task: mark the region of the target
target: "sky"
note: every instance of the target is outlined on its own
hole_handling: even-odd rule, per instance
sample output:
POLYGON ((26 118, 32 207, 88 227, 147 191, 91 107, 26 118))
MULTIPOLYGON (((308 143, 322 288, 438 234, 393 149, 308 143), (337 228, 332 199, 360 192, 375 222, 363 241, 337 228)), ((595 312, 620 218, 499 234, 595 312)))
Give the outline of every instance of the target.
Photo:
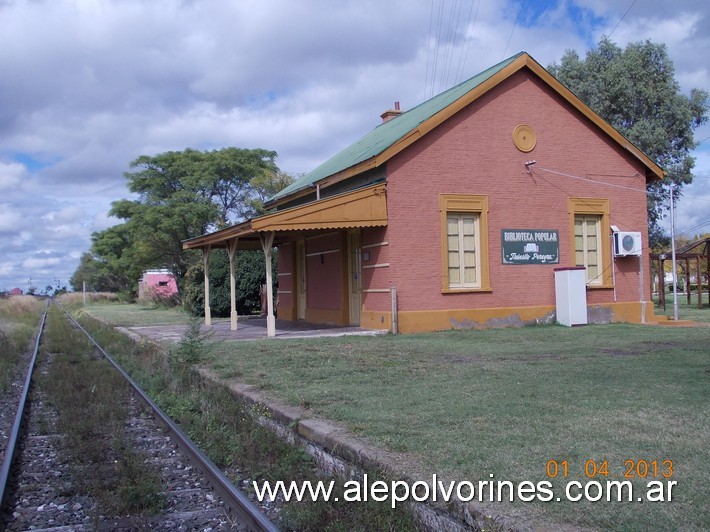
MULTIPOLYGON (((399 100, 404 111, 520 51, 528 51, 543 67, 559 61, 567 49, 576 50, 582 58, 605 35, 621 46, 645 39, 666 45, 684 95, 692 88, 710 89, 710 4, 703 0, 482 0, 0 0, 0 289, 67 285, 83 253, 90 248, 91 234, 120 222, 107 215, 112 202, 129 196, 124 175, 137 157, 190 148, 209 150, 231 146, 276 150, 279 169, 292 174, 307 173, 380 123, 380 114, 399 100)), ((686 187, 676 205, 676 229, 679 234, 710 232, 710 124, 696 130, 695 183, 686 187)))

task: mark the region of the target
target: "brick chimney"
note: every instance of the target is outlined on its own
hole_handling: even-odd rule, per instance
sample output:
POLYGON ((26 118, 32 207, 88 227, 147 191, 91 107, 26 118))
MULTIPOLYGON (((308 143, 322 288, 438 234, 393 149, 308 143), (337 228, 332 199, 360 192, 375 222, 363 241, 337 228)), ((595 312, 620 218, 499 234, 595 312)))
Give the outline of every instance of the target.
POLYGON ((395 118, 403 112, 400 109, 400 102, 394 102, 394 109, 389 109, 381 114, 382 121, 383 123, 395 118))

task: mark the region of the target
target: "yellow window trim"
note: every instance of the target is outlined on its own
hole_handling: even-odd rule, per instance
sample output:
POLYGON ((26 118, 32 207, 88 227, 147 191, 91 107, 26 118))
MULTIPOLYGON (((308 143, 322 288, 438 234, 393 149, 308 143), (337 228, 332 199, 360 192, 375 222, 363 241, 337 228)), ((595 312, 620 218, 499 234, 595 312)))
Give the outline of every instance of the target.
POLYGON ((600 229, 601 233, 601 250, 602 254, 600 267, 602 271, 602 282, 599 284, 587 284, 587 289, 606 289, 613 288, 611 247, 610 238, 610 223, 609 216, 610 212, 609 199, 595 198, 568 198, 569 221, 570 227, 570 263, 575 264, 575 215, 596 215, 601 217, 600 229))
POLYGON ((489 275, 488 238, 488 195, 456 194, 440 194, 441 232, 441 254, 442 260, 441 281, 442 293, 483 292, 491 291, 489 275), (480 287, 450 288, 448 276, 447 229, 447 213, 479 213, 480 287))

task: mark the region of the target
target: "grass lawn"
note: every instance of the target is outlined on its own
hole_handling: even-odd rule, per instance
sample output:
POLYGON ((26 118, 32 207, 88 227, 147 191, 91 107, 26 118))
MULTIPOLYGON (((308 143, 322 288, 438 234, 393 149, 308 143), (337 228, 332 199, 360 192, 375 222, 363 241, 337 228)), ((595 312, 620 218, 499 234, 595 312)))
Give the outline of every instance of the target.
MULTIPOLYGON (((673 502, 531 502, 498 509, 503 513, 524 516, 529 523, 564 523, 602 529, 709 529, 710 523, 707 488, 710 467, 708 414, 710 410, 710 327, 682 328, 617 324, 576 328, 553 326, 484 331, 455 331, 418 335, 250 342, 217 344, 213 367, 226 377, 235 377, 263 388, 264 392, 292 404, 306 406, 319 416, 343 422, 352 430, 416 460, 421 471, 474 482, 490 479, 537 482, 545 479, 548 460, 568 461, 568 480, 588 480, 583 472, 587 460, 608 464, 608 477, 598 475, 596 480, 624 480, 628 460, 658 461, 657 478, 636 479, 634 499, 643 492, 647 480, 662 480, 661 461, 673 460, 673 502)), ((562 482, 555 482, 555 496, 563 492, 562 482)))
MULTIPOLYGON (((691 320, 701 322, 710 322, 710 308, 708 301, 707 287, 705 287, 703 297, 704 306, 701 310, 697 308, 698 297, 697 292, 691 294, 691 304, 688 306, 686 294, 678 293, 678 309, 679 319, 684 320, 691 320)), ((658 306, 655 307, 655 313, 658 315, 674 316, 673 301, 673 293, 667 293, 666 298, 666 310, 658 306)), ((658 297, 654 295, 654 302, 658 305, 658 297)))
POLYGON ((139 304, 104 303, 93 303, 82 308, 83 311, 103 321, 119 326, 142 326, 163 325, 184 324, 188 323, 190 317, 181 307, 165 308, 139 304))
MULTIPOLYGON (((476 483, 481 480, 538 481, 548 480, 546 469, 549 460, 567 461, 568 477, 553 479, 555 495, 564 497, 564 481, 624 481, 630 461, 657 461, 657 473, 634 479, 634 499, 645 494, 646 481, 676 481, 671 502, 517 502, 513 506, 487 503, 489 511, 518 517, 531 526, 560 523, 596 529, 653 530, 661 529, 710 530, 710 509, 707 486, 710 475, 710 367, 710 325, 691 328, 616 324, 573 328, 550 326, 478 331, 452 331, 429 334, 214 343, 210 365, 222 375, 257 385, 264 393, 288 403, 310 408, 316 415, 341 422, 354 432, 402 454, 425 476, 433 473, 476 483), (585 477, 584 468, 588 459, 600 466, 606 461, 609 476, 585 477), (665 480, 663 460, 673 461, 673 476, 665 480)), ((108 321, 128 325, 187 322, 186 316, 175 311, 140 309, 133 305, 93 305, 90 312, 108 321)), ((708 308, 682 318, 710 322, 708 308)))

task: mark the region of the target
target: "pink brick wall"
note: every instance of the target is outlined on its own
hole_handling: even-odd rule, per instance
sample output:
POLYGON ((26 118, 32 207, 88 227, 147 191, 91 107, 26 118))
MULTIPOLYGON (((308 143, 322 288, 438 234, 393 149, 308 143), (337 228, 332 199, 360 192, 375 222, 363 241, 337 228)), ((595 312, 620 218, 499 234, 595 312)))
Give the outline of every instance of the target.
POLYGON ((336 310, 341 308, 343 280, 343 260, 344 256, 343 237, 341 233, 331 233, 306 240, 306 263, 307 305, 308 309, 336 310))
MULTIPOLYGON (((391 267, 368 273, 364 278, 363 288, 370 285, 397 286, 400 310, 484 308, 555 305, 553 268, 573 265, 570 249, 570 227, 567 198, 572 197, 610 198, 610 223, 624 230, 641 231, 644 243, 648 243, 644 168, 634 157, 620 148, 533 75, 524 71, 516 74, 388 162, 388 181, 387 185, 389 224, 386 230, 371 238, 390 241, 385 252, 391 267), (489 258, 491 293, 441 294, 441 226, 439 208, 439 193, 489 195, 489 258), (500 236, 502 228, 557 229, 560 237, 560 265, 502 265, 500 236), (517 151, 512 139, 512 131, 521 123, 530 124, 537 135, 537 145, 531 153, 517 151), (585 176, 635 189, 614 188, 544 172, 542 167, 577 176, 585 176), (525 172, 524 162, 533 159, 538 161, 532 176, 525 172)), ((616 271, 616 297, 619 302, 640 300, 638 257, 620 259, 616 271)), ((614 301, 612 290, 588 290, 589 304, 614 301)), ((368 309, 387 309, 388 299, 366 295, 365 304, 368 309)), ((650 300, 648 277, 650 265, 646 255, 644 262, 643 300, 650 300)), ((370 237, 363 232, 363 245, 370 237)))
MULTIPOLYGON (((377 245, 387 241, 387 231, 385 227, 377 227, 373 228, 363 228, 361 232, 361 241, 362 289, 390 289, 390 274, 389 267, 369 268, 365 266, 390 263, 390 250, 389 245, 377 245), (365 258, 367 253, 369 256, 369 260, 365 258)), ((363 292, 362 302, 366 310, 382 310, 387 311, 391 309, 390 293, 371 293, 363 292)))

